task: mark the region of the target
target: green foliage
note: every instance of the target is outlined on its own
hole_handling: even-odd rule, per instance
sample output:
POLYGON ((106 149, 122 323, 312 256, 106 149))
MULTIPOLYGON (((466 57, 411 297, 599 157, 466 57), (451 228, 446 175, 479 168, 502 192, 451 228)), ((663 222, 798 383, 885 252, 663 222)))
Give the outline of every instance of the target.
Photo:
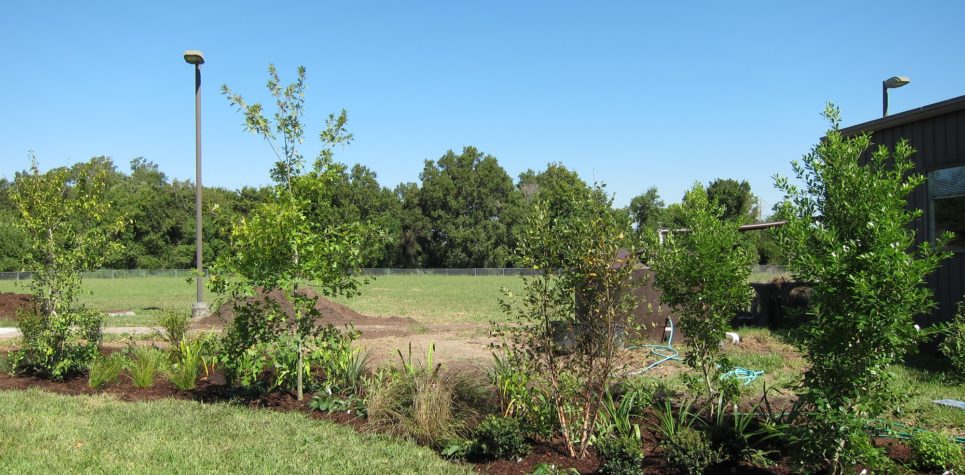
POLYGON ((704 474, 709 467, 721 461, 721 453, 713 447, 709 435, 690 427, 683 427, 668 438, 661 440, 660 446, 667 461, 682 474, 704 474))
POLYGON ((361 394, 364 388, 364 378, 368 375, 370 362, 369 353, 363 352, 361 348, 352 348, 352 342, 359 334, 352 329, 342 332, 329 325, 323 331, 321 336, 315 338, 310 354, 310 358, 324 374, 325 379, 324 383, 326 392, 347 395, 356 395, 361 394))
POLYGON ((720 373, 729 369, 721 350, 721 342, 732 318, 751 301, 751 288, 745 284, 749 271, 749 255, 740 245, 741 239, 735 222, 721 220, 721 208, 710 201, 707 193, 699 183, 686 193, 682 206, 683 223, 687 231, 667 234, 663 245, 652 243, 649 262, 655 274, 654 285, 662 291, 662 302, 672 307, 679 318, 677 326, 683 331, 688 349, 683 361, 702 374, 705 394, 715 396, 720 373))
POLYGON ((807 447, 797 452, 813 455, 815 464, 830 464, 832 471, 840 471, 847 460, 856 458, 848 453, 860 451, 853 441, 863 441, 849 417, 873 418, 896 403, 901 395, 893 390, 891 365, 900 362, 919 336, 913 327, 915 315, 927 312, 933 306, 931 292, 925 284, 925 278, 946 256, 937 245, 925 242, 915 248, 915 235, 911 222, 922 214, 907 207, 907 196, 925 180, 921 175, 911 173, 915 166, 909 158, 915 151, 903 140, 891 152, 883 146, 869 152, 871 137, 867 134, 845 138, 839 131, 840 114, 831 104, 824 110, 832 129, 801 163, 792 162, 795 175, 804 184, 801 189, 780 176, 776 180, 777 187, 784 191, 786 200, 781 210, 789 223, 780 229, 781 242, 788 255, 788 263, 796 278, 812 284, 811 322, 799 344, 810 366, 804 376, 798 404, 811 413, 799 426, 805 433, 798 439, 807 447))
POLYGON ((519 236, 520 261, 524 267, 539 270, 539 274, 524 278, 524 294, 518 299, 510 293, 502 304, 507 314, 512 316, 520 323, 496 331, 505 333, 508 345, 528 374, 532 375, 532 383, 555 407, 561 434, 571 456, 581 457, 585 455, 605 391, 614 380, 617 366, 616 357, 623 332, 632 326, 630 310, 635 302, 628 290, 636 262, 630 238, 629 220, 624 214, 614 212, 601 188, 597 187, 591 193, 563 194, 557 203, 538 201, 530 212, 519 236), (559 333, 572 330, 576 341, 572 353, 562 355, 557 344, 559 333))
POLYGON ((300 286, 311 285, 326 296, 355 295, 362 280, 356 277, 371 242, 369 229, 358 222, 335 222, 328 218, 326 207, 319 208, 317 197, 325 194, 327 188, 338 182, 342 169, 333 164, 333 147, 351 143, 352 137, 346 130, 347 115, 344 109, 338 116, 330 114, 320 135, 322 148, 310 171, 304 171, 304 159, 297 147, 303 142, 304 130, 301 121, 304 103, 305 69, 300 66, 296 81, 283 87, 274 66, 269 64, 268 90, 276 102, 274 121, 267 120, 259 103, 249 105, 242 97, 223 85, 222 92, 245 116, 245 129, 262 137, 268 142, 277 159, 270 173, 276 184, 271 198, 257 206, 233 227, 228 250, 214 266, 215 275, 209 282, 213 289, 234 301, 236 317, 226 335, 223 357, 234 381, 239 376, 235 370, 244 367, 250 369, 259 345, 282 347, 281 341, 294 342, 295 367, 293 372, 298 400, 303 397, 306 353, 306 342, 320 331, 317 296, 300 291, 300 286), (257 304, 246 298, 259 292, 266 294, 257 304), (292 312, 282 311, 279 299, 289 302, 293 308, 292 312))
POLYGON ((105 196, 110 165, 96 160, 76 165, 73 169, 57 168, 41 174, 36 158, 32 158, 31 171, 18 174, 7 195, 17 211, 16 227, 27 243, 23 266, 34 270, 33 278, 27 284, 33 293, 36 313, 22 314, 18 325, 24 336, 22 348, 12 358, 17 371, 57 379, 86 367, 96 352, 101 338, 100 317, 73 308, 81 285, 80 272, 100 265, 116 247, 111 237, 123 227, 123 219, 115 214, 105 196))
POLYGON ((634 223, 637 234, 642 237, 647 233, 656 231, 661 224, 662 214, 665 206, 663 201, 660 197, 656 187, 650 187, 646 192, 631 199, 628 209, 628 211, 634 223))
POLYGON ((621 439, 626 438, 634 439, 639 443, 641 439, 640 425, 633 422, 632 418, 639 416, 638 409, 644 406, 640 400, 640 393, 634 391, 625 393, 619 400, 619 402, 615 401, 611 393, 607 391, 597 423, 597 437, 605 438, 609 436, 621 439))
POLYGON ((423 362, 417 362, 412 359, 410 350, 409 359, 403 357, 400 367, 382 368, 366 381, 365 400, 369 427, 385 432, 406 437, 424 445, 440 449, 447 442, 461 437, 467 432, 466 421, 475 414, 481 403, 482 396, 474 378, 461 375, 441 373, 439 365, 432 365, 433 348, 431 345, 423 362))
POLYGON ((944 332, 944 339, 940 346, 942 354, 949 359, 955 375, 959 379, 965 380, 965 303, 960 303, 958 311, 954 319, 944 332))
POLYGON ((123 228, 124 220, 114 212, 106 196, 107 181, 113 165, 94 159, 87 163, 77 164, 73 169, 57 168, 41 173, 36 158, 32 157, 31 170, 17 174, 8 196, 18 212, 17 228, 28 241, 23 267, 35 270, 29 283, 40 315, 45 318, 70 311, 80 289, 80 271, 98 267, 118 247, 111 238, 123 228))
POLYGON ((965 458, 961 447, 947 436, 939 433, 924 431, 914 432, 908 443, 912 452, 910 464, 915 469, 928 472, 947 471, 958 471, 965 470, 965 458))
POLYGON ((519 420, 509 417, 490 415, 485 418, 476 429, 476 447, 480 454, 488 458, 499 459, 514 459, 524 456, 530 451, 530 447, 524 436, 519 420))
POLYGON ((130 352, 130 359, 126 367, 129 376, 133 384, 139 388, 148 388, 153 386, 155 377, 158 372, 166 362, 164 353, 156 348, 143 346, 134 348, 130 352))
POLYGON ((430 267, 504 267, 512 262, 513 237, 511 231, 519 212, 520 196, 511 179, 495 158, 469 146, 458 155, 451 150, 436 161, 426 161, 420 177, 422 185, 418 195, 419 208, 426 221, 419 239, 421 248, 426 251, 425 264, 430 267))
POLYGON ((89 367, 88 386, 95 389, 100 389, 110 383, 116 383, 128 360, 121 352, 116 352, 109 355, 102 355, 94 358, 89 367))
POLYGON ((167 369, 166 374, 169 380, 180 390, 193 390, 196 386, 197 380, 202 370, 207 371, 206 359, 210 353, 210 345, 213 340, 205 337, 201 337, 191 340, 181 340, 178 345, 178 359, 167 369))
POLYGON ((13 352, 11 358, 11 365, 15 372, 58 380, 79 372, 88 367, 93 358, 99 354, 99 349, 103 336, 103 315, 92 311, 80 309, 61 312, 47 316, 29 311, 21 311, 18 315, 18 327, 22 334, 20 349, 13 352))
POLYGON ((167 310, 162 312, 158 319, 157 324, 159 328, 160 338, 168 344, 173 357, 176 359, 179 357, 178 352, 180 348, 180 343, 186 339, 188 324, 188 317, 186 313, 171 310, 167 310))
POLYGON ((642 473, 642 463, 644 455, 639 438, 620 436, 603 438, 597 446, 597 454, 601 460, 599 473, 603 475, 636 475, 642 473))
POLYGON ((751 193, 750 185, 746 180, 739 182, 732 179, 716 179, 707 186, 706 190, 709 201, 722 208, 721 219, 728 221, 735 221, 739 224, 744 224, 755 221, 759 213, 757 197, 751 193))

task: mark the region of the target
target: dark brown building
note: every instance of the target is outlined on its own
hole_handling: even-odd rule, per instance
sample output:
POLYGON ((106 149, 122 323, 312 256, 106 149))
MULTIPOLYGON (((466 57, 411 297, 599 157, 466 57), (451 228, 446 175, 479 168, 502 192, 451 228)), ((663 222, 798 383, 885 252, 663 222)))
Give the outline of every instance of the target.
POLYGON ((903 137, 918 151, 911 158, 916 164, 915 171, 927 177, 926 184, 913 192, 909 205, 924 211, 923 216, 915 222, 918 241, 934 241, 935 237, 946 230, 955 235, 947 248, 954 253, 928 280, 934 292, 938 306, 933 316, 937 321, 946 321, 954 315, 957 305, 965 293, 965 95, 952 99, 842 129, 844 136, 865 132, 872 133, 872 143, 893 148, 903 137))

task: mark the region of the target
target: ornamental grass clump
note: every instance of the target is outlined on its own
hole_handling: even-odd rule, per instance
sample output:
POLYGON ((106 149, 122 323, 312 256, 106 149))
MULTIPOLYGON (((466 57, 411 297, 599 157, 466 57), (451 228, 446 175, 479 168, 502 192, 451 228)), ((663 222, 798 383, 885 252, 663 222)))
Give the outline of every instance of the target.
POLYGON ((162 368, 167 361, 166 355, 158 349, 153 347, 136 347, 130 351, 130 358, 126 366, 127 372, 133 384, 139 388, 148 388, 153 386, 157 374, 162 368))
POLYGON ((128 360, 121 352, 116 352, 106 356, 102 355, 96 358, 92 361, 89 369, 88 386, 95 389, 100 389, 108 384, 117 382, 120 374, 123 370, 128 360))

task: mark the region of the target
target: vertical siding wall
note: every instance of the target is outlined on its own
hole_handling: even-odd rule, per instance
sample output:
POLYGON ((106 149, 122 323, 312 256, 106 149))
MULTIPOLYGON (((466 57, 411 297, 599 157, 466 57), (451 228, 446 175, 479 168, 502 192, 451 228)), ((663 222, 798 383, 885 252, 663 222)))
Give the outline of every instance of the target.
MULTIPOLYGON (((927 175, 928 172, 938 169, 965 165, 965 109, 873 131, 872 142, 892 148, 904 137, 918 152, 912 157, 916 164, 916 172, 927 175)), ((965 293, 965 253, 957 252, 948 260, 929 278, 929 284, 935 292, 938 306, 932 317, 940 321, 946 321, 954 315, 957 305, 965 293)), ((928 213, 928 182, 924 186, 919 188, 912 195, 909 205, 915 208, 925 210, 925 215, 916 221, 917 240, 933 239, 928 213)))

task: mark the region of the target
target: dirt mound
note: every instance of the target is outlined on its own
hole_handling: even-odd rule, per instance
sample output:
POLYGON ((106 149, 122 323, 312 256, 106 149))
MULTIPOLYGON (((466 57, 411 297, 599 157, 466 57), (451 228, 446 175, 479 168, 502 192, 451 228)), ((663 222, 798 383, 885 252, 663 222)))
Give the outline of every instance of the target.
MULTIPOLYGON (((416 320, 405 317, 374 317, 363 315, 343 305, 339 304, 320 296, 313 289, 303 289, 298 292, 311 297, 317 298, 316 308, 321 315, 319 323, 339 326, 351 323, 356 326, 374 325, 405 326, 416 324, 416 320)), ((212 314, 197 321, 194 325, 204 327, 223 327, 229 324, 235 318, 234 302, 227 302, 215 310, 212 314)), ((268 293, 260 290, 255 296, 246 298, 245 303, 259 304, 269 300, 277 302, 284 313, 290 316, 294 316, 294 306, 279 289, 268 293)))
POLYGON ((0 319, 4 319, 11 320, 16 319, 18 310, 22 308, 30 307, 32 304, 32 296, 29 294, 7 293, 0 293, 0 319))

